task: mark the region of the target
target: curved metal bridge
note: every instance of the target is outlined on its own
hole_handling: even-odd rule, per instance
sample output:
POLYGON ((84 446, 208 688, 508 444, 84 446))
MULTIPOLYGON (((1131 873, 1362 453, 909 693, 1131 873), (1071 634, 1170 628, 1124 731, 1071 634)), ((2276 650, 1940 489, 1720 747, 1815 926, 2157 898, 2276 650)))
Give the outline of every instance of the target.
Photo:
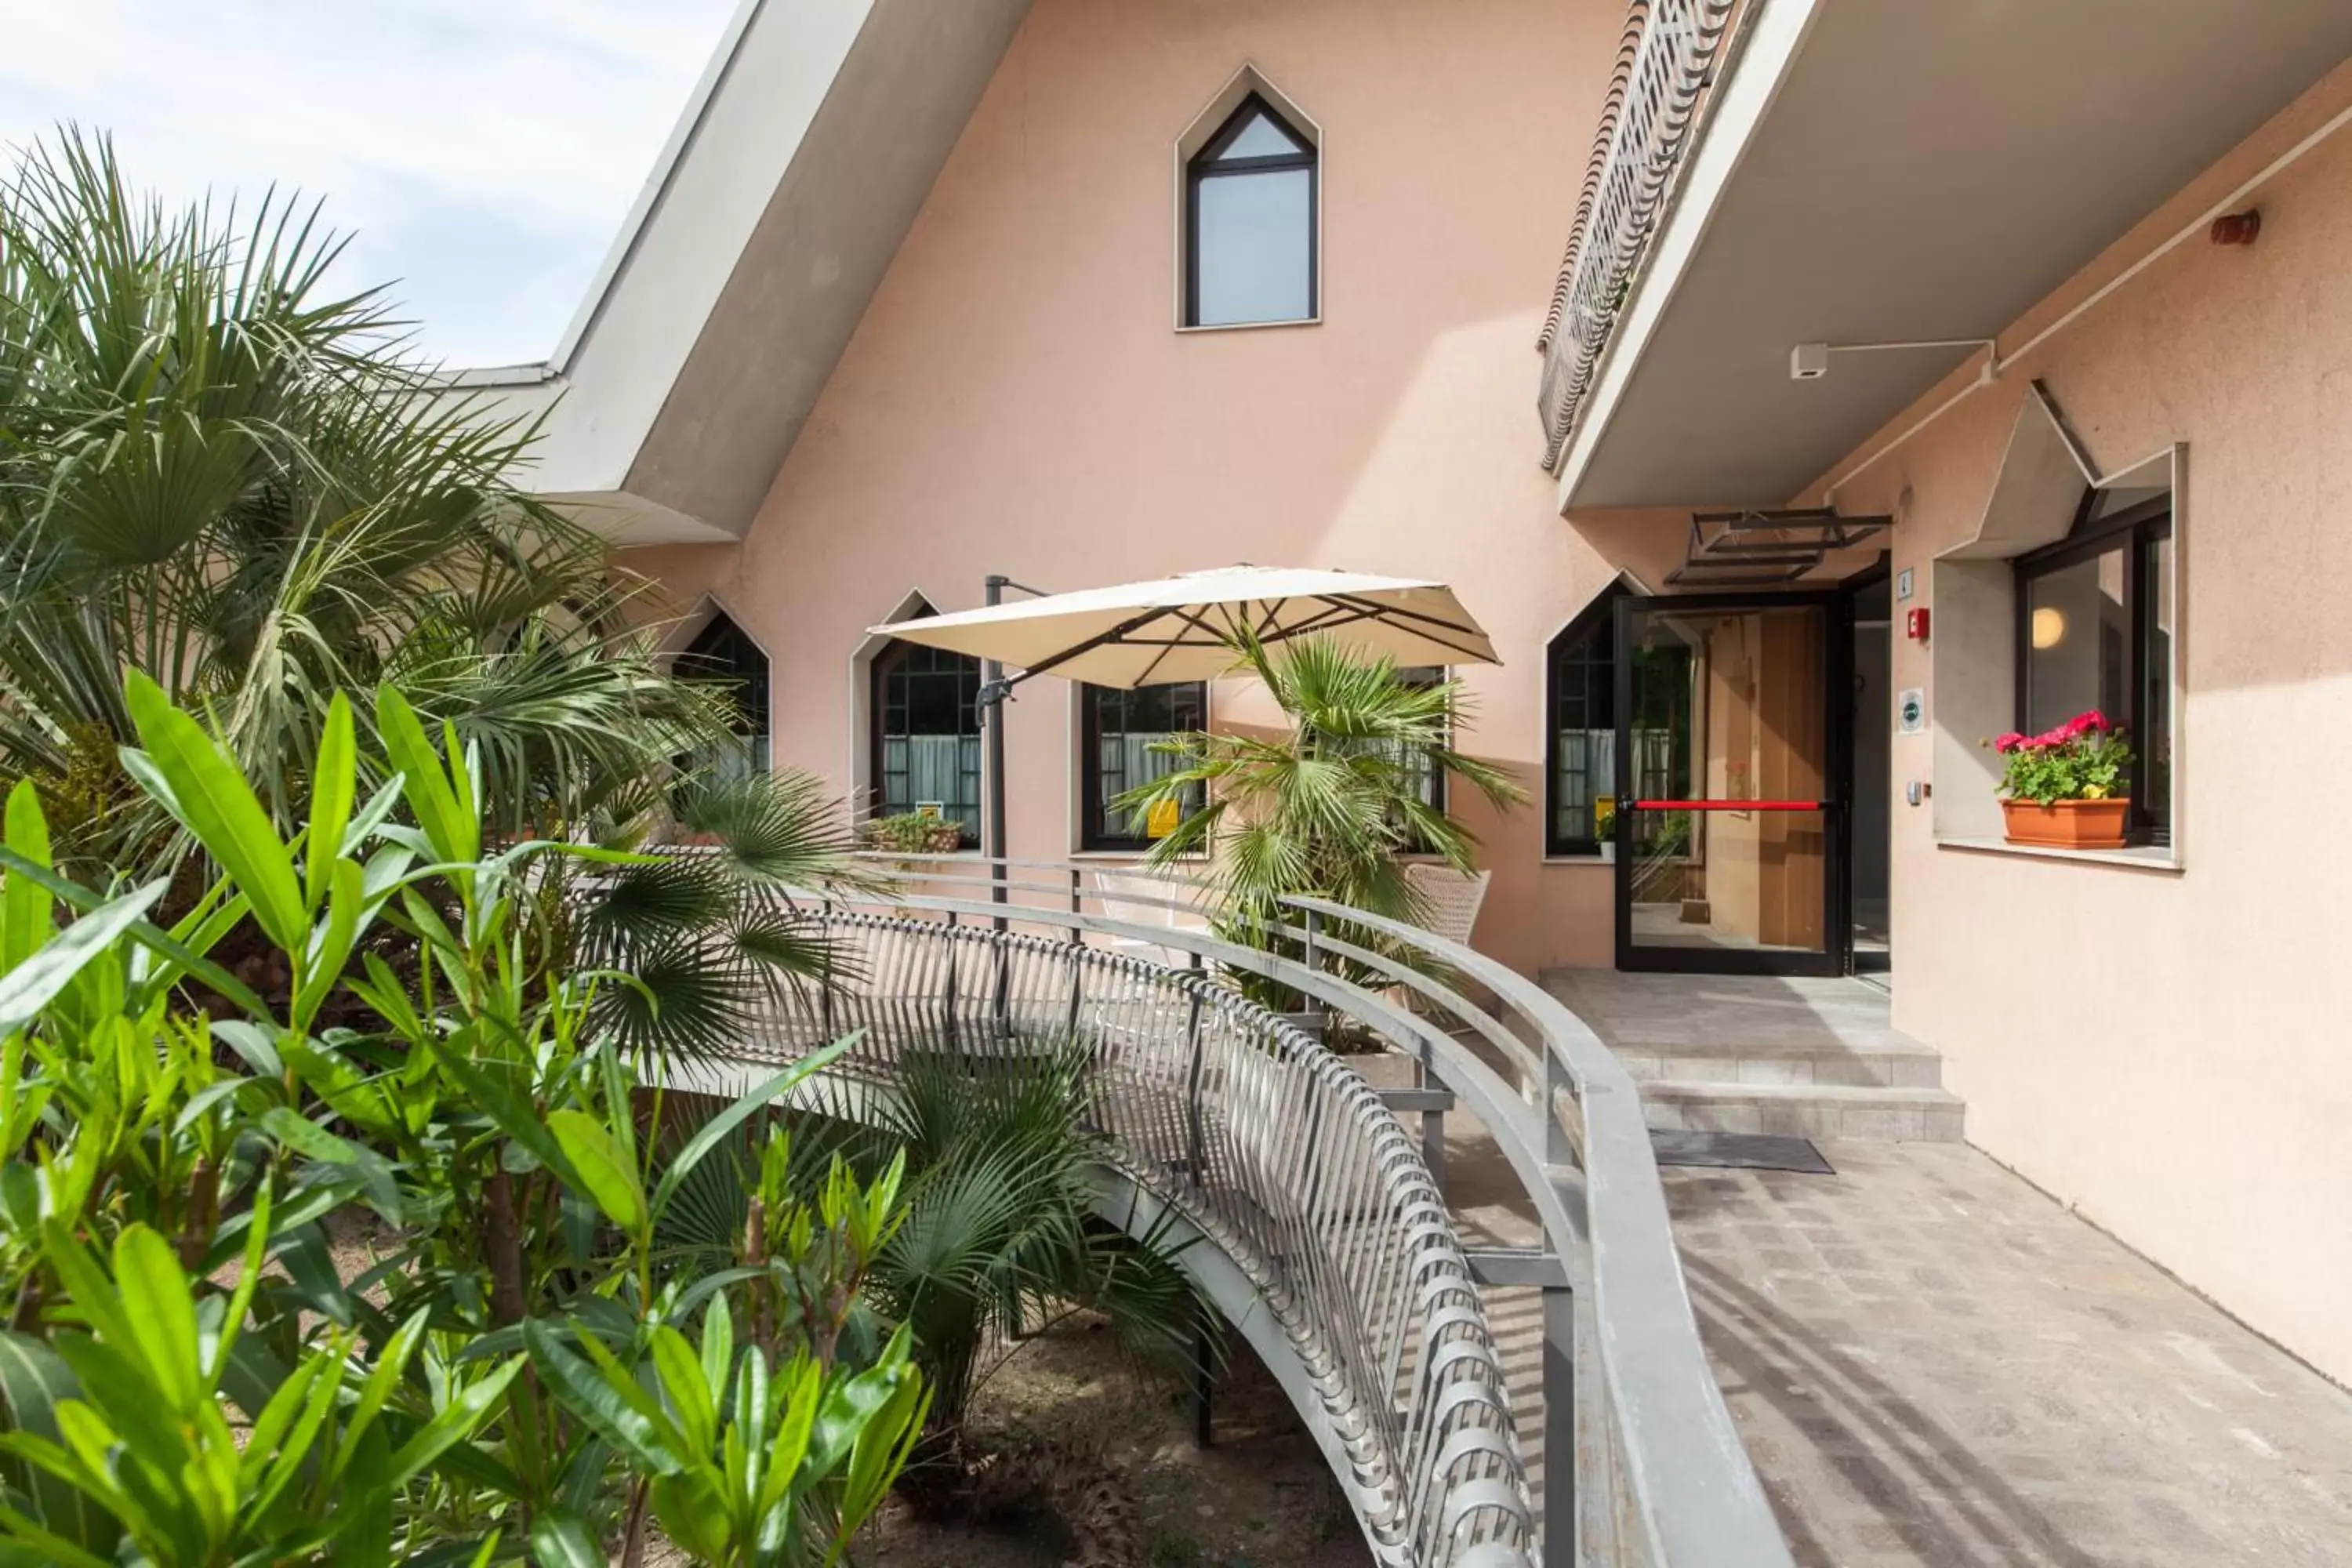
POLYGON ((782 1001, 745 1056, 785 1058, 863 1029, 842 1069, 885 1089, 908 1049, 1023 1054, 1078 1039, 1093 1052, 1090 1112, 1114 1147, 1116 1208, 1133 1224, 1171 1215, 1198 1239, 1182 1261, 1281 1380, 1325 1452, 1380 1563, 1397 1565, 1637 1564, 1668 1568, 1787 1568, 1791 1560, 1699 1345, 1634 1085, 1591 1030, 1539 987, 1493 960, 1417 928, 1315 900, 1293 900, 1292 958, 1239 947, 1166 918, 1189 909, 1196 890, 1171 879, 1163 899, 1122 889, 1106 901, 1084 867, 1015 859, 992 886, 988 863, 963 856, 915 868, 907 890, 884 899, 793 900, 836 940, 838 982, 782 1001), (1443 1118, 1451 1109, 1477 1118, 1517 1178, 1544 1238, 1536 1248, 1484 1251, 1464 1247, 1444 1203, 1443 1118), (1482 1287, 1540 1289, 1540 1374, 1499 1354, 1482 1287), (1414 1086, 1382 1091, 1318 1041, 1333 1024, 1410 1058, 1414 1086), (1246 998, 1234 982, 1251 975, 1305 998, 1305 1012, 1281 1015, 1246 998), (1513 1409, 1510 1384, 1540 1387, 1539 1409, 1513 1409))

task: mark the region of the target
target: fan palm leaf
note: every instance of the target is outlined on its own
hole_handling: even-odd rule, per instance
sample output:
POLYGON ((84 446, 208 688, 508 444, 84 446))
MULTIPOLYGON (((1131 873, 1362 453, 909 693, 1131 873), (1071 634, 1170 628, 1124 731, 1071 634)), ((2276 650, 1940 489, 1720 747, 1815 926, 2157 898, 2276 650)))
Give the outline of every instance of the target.
MULTIPOLYGON (((1181 870, 1192 857, 1210 856, 1220 934, 1252 946, 1286 952, 1296 947, 1280 937, 1286 897, 1318 896, 1399 920, 1419 921, 1423 904, 1405 871, 1408 855, 1433 856, 1465 873, 1475 868, 1475 835, 1430 803, 1423 783, 1431 772, 1470 786, 1499 811, 1523 805, 1527 794, 1506 771, 1456 750, 1456 736, 1470 727, 1474 707, 1458 680, 1422 682, 1401 678, 1391 659, 1359 656, 1333 638, 1310 637, 1283 644, 1277 653, 1247 637, 1237 649, 1241 668, 1262 681, 1288 720, 1282 735, 1194 733, 1177 737, 1160 748, 1177 763, 1172 772, 1116 800, 1117 808, 1144 815, 1156 804, 1197 805, 1151 852, 1152 864, 1181 870)), ((1344 940, 1410 961, 1412 957, 1367 930, 1349 929, 1344 940)), ((1257 987, 1277 1006, 1293 1001, 1275 988, 1257 987)))
MULTIPOLYGON (((445 723, 474 755, 489 833, 637 844, 666 818, 682 761, 728 745, 733 711, 722 692, 671 672, 640 582, 615 567, 606 545, 524 488, 540 427, 453 390, 413 346, 381 290, 337 293, 325 281, 344 244, 309 205, 268 195, 254 208, 170 207, 127 184, 108 142, 70 130, 24 154, 0 187, 0 785, 30 778, 48 806, 61 867, 90 877, 177 868, 194 845, 121 773, 117 751, 137 741, 120 693, 125 669, 145 671, 179 704, 207 715, 286 835, 297 829, 330 704, 347 694, 369 753, 373 689, 396 682, 436 736, 445 723)), ((732 799, 696 797, 719 846, 709 878, 572 885, 555 868, 543 893, 549 963, 611 962, 640 984, 606 989, 608 1009, 633 1044, 658 1051, 723 1049, 756 1026, 784 984, 830 972, 832 954, 806 920, 772 906, 774 889, 860 879, 838 810, 812 782, 786 774, 732 799)))

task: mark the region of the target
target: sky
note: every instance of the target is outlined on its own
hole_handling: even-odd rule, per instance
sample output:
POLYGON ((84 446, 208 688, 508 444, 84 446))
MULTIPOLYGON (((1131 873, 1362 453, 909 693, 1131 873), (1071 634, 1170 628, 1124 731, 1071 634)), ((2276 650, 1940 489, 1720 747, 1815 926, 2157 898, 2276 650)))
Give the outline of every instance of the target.
POLYGON ((544 361, 555 347, 715 47, 734 0, 0 0, 0 139, 8 158, 65 121, 111 132, 127 182, 180 202, 234 195, 245 208, 273 184, 324 200, 324 222, 352 237, 334 280, 347 288, 387 283, 427 354, 457 368, 544 361))

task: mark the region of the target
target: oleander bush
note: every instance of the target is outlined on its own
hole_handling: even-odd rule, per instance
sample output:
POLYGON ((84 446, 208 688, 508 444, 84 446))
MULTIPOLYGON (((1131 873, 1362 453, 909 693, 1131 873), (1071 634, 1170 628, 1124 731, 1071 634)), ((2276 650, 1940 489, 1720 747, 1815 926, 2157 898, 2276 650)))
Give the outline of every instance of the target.
POLYGON ((832 1563, 892 1485, 923 1428, 929 1395, 904 1328, 850 1354, 841 1329, 905 1215, 897 1161, 787 1184, 788 1140, 770 1108, 842 1046, 781 1072, 704 1123, 677 1131, 598 1007, 625 974, 555 968, 528 910, 552 860, 626 868, 643 858, 542 840, 485 846, 479 749, 430 734, 396 689, 378 692, 372 723, 385 754, 362 756, 350 703, 330 701, 299 827, 287 836, 219 738, 135 673, 122 698, 135 737, 120 765, 216 872, 184 913, 161 922, 170 875, 89 888, 58 869, 37 788, 20 781, 7 796, 0 875, 0 1564, 205 1565, 638 1562, 655 1525, 698 1563, 832 1563), (765 1219, 710 1268, 669 1268, 656 1239, 704 1163, 749 1141, 766 1176, 765 1219), (284 984, 269 995, 214 956, 240 930, 274 953, 284 984), (363 1265, 337 1241, 359 1232, 375 1243, 363 1265))

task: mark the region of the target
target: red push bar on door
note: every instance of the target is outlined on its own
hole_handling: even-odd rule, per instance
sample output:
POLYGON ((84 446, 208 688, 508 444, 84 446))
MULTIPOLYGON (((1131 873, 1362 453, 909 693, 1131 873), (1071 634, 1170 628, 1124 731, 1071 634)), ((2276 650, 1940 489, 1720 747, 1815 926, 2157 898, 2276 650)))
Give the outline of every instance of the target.
POLYGON ((1637 800, 1633 803, 1633 809, 1643 811, 1817 811, 1822 809, 1822 803, 1815 800, 1637 800))

